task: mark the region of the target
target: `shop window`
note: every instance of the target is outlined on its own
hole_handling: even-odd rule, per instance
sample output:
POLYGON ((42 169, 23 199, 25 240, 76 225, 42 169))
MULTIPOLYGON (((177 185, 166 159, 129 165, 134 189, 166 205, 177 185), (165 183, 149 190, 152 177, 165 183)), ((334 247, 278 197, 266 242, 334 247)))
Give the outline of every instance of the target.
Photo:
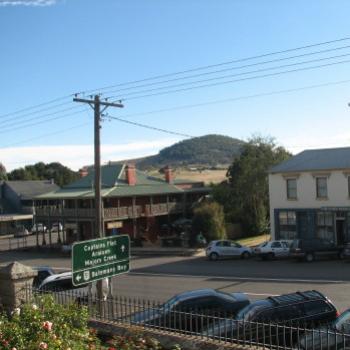
POLYGON ((333 213, 331 212, 318 212, 317 215, 317 230, 316 234, 317 238, 328 241, 333 242, 334 242, 334 230, 333 217, 333 213))
POLYGON ((296 212, 294 211, 280 211, 279 214, 279 225, 280 229, 279 238, 282 239, 291 240, 297 238, 296 225, 296 212))

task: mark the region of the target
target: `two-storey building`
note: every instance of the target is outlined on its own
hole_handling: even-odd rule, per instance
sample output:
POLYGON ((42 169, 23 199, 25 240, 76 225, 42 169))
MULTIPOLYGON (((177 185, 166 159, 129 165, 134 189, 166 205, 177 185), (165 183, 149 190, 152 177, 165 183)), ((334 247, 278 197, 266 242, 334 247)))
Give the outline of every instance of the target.
POLYGON ((340 245, 350 240, 350 148, 306 150, 275 166, 269 172, 270 217, 272 237, 276 239, 313 238, 328 240, 340 245))
MULTIPOLYGON (((164 178, 152 177, 143 172, 136 169, 134 165, 118 164, 109 164, 102 167, 101 172, 102 192, 102 217, 104 230, 106 235, 119 233, 128 234, 133 238, 145 237, 151 240, 155 240, 159 234, 161 226, 178 217, 186 217, 192 205, 201 197, 209 193, 209 188, 204 186, 202 182, 183 181, 174 179, 172 171, 168 166, 164 172, 164 178)), ((36 222, 45 222, 49 228, 53 222, 62 223, 64 236, 63 241, 68 244, 78 240, 94 238, 95 217, 94 202, 94 169, 80 173, 84 176, 75 182, 60 189, 37 197, 35 203, 36 222)))
POLYGON ((55 184, 53 180, 29 180, 25 181, 4 181, 0 182, 0 234, 7 234, 15 232, 16 226, 21 225, 31 228, 33 219, 34 209, 34 198, 39 195, 51 191, 57 190, 60 187, 55 184))

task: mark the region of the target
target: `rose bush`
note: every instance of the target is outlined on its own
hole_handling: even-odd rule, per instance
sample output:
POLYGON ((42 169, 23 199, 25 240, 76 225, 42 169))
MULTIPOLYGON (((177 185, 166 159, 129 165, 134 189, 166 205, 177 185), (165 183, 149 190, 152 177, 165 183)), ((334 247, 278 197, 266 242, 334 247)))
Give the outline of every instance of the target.
MULTIPOLYGON (((131 337, 127 337, 117 336, 102 344, 98 338, 95 330, 88 328, 88 313, 87 308, 73 303, 65 305, 57 304, 52 296, 48 295, 44 295, 36 298, 33 303, 24 304, 21 308, 16 308, 9 318, 4 314, 0 316, 0 350, 113 350, 132 350, 136 349, 145 350, 165 350, 156 339, 141 334, 137 334, 131 337)), ((182 350, 178 345, 174 345, 170 350, 182 350)))
POLYGON ((101 349, 100 342, 93 331, 89 330, 87 325, 88 317, 87 309, 76 304, 62 305, 55 303, 53 296, 41 296, 36 298, 35 303, 26 304, 19 308, 15 309, 11 316, 2 315, 0 318, 0 350, 36 350, 40 349, 59 350, 65 350, 72 349, 76 350, 95 349, 101 349))

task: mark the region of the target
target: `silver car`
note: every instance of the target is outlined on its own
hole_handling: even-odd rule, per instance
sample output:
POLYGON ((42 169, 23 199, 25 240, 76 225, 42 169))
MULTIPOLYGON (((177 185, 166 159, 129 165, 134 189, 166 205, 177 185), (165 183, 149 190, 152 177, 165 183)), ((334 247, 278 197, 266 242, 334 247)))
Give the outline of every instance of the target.
POLYGON ((210 260, 215 261, 221 258, 238 257, 245 259, 250 258, 252 254, 251 248, 242 245, 236 242, 228 240, 216 240, 211 242, 206 249, 206 255, 210 260))

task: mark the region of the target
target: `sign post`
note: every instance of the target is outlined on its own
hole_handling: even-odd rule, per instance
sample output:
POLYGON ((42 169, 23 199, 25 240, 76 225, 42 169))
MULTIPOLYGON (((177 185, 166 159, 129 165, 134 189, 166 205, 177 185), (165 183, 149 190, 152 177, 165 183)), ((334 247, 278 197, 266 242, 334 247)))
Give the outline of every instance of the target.
POLYGON ((130 248, 130 240, 128 235, 120 235, 78 242, 74 243, 72 247, 72 282, 74 286, 79 286, 113 276, 129 272, 130 248))

